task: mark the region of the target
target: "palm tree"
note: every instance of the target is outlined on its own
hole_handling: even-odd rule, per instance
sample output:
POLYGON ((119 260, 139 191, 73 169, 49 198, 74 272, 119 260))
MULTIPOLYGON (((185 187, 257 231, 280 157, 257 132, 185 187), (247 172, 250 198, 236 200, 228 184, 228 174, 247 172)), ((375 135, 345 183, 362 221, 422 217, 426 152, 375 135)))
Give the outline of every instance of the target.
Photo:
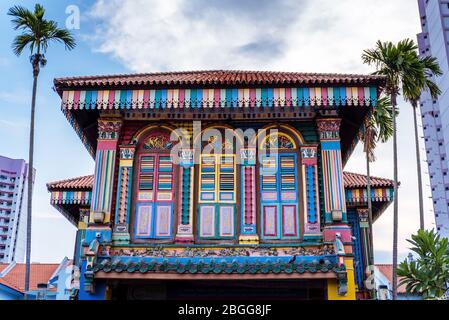
POLYGON ((431 79, 433 77, 443 75, 436 58, 432 57, 418 58, 416 67, 420 72, 420 77, 415 79, 415 87, 404 88, 404 97, 411 105, 413 110, 415 139, 416 154, 418 181, 419 202, 420 220, 420 229, 424 231, 424 218, 423 201, 422 184, 421 167, 419 147, 417 116, 417 108, 419 99, 422 91, 428 91, 432 99, 436 99, 441 94, 441 90, 439 88, 431 79))
MULTIPOLYGON (((375 161, 374 149, 379 141, 383 143, 387 142, 393 133, 393 128, 392 123, 393 113, 390 100, 388 97, 383 97, 378 100, 376 107, 373 110, 369 117, 365 120, 365 124, 363 132, 361 132, 360 137, 364 145, 364 151, 366 155, 367 179, 367 194, 368 212, 369 234, 369 255, 368 260, 369 266, 374 266, 373 231, 373 223, 372 208, 371 187, 370 163, 375 161)), ((375 297, 374 291, 371 297, 375 297)))
POLYGON ((16 37, 12 44, 13 52, 19 57, 26 48, 30 48, 30 61, 33 71, 33 85, 31 111, 29 152, 28 175, 27 223, 26 265, 25 284, 25 291, 29 291, 31 244, 32 201, 33 174, 34 136, 35 111, 37 86, 40 69, 46 65, 45 54, 51 42, 59 42, 65 45, 66 50, 71 50, 75 48, 76 43, 71 33, 66 29, 59 28, 55 21, 44 19, 45 10, 42 5, 36 4, 33 12, 21 6, 15 6, 9 9, 8 15, 12 17, 12 22, 14 30, 20 30, 21 34, 16 37))
MULTIPOLYGON (((373 65, 377 68, 374 74, 385 76, 386 80, 385 91, 390 98, 394 115, 396 115, 397 103, 397 97, 403 92, 416 87, 416 79, 420 77, 420 69, 416 68, 418 57, 416 53, 417 47, 411 38, 399 41, 396 45, 391 42, 385 42, 377 41, 375 48, 364 50, 362 57, 363 62, 369 65, 373 65)), ((397 275, 396 271, 397 267, 398 239, 398 171, 397 148, 397 131, 396 116, 393 119, 393 151, 394 183, 394 205, 393 228, 393 299, 396 300, 397 296, 397 275)))

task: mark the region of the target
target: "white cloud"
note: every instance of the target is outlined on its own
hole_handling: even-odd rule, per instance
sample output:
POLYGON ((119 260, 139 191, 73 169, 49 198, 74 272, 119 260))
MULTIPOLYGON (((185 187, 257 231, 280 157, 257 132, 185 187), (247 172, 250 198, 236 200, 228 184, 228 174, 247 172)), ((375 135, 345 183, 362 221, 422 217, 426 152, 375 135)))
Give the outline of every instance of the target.
POLYGON ((416 6, 410 6, 410 0, 385 1, 381 0, 344 0, 335 5, 326 0, 239 1, 174 0, 170 1, 144 0, 98 0, 90 12, 91 16, 99 22, 95 36, 95 50, 111 54, 133 71, 140 72, 151 71, 225 68, 294 70, 318 72, 322 71, 357 72, 368 70, 360 63, 360 55, 362 50, 373 45, 378 38, 396 40, 405 37, 414 37, 419 25, 419 18, 416 6))
MULTIPOLYGON (((414 39, 420 28, 418 9, 415 1, 405 0, 386 1, 382 0, 342 0, 337 2, 326 0, 288 0, 276 1, 264 0, 229 1, 208 0, 174 0, 168 1, 146 0, 97 0, 90 13, 97 26, 95 34, 91 38, 94 50, 113 56, 133 72, 222 68, 319 72, 366 73, 372 71, 362 64, 360 57, 363 49, 372 47, 378 39, 395 41, 407 37, 414 39)), ((399 123, 399 154, 401 187, 400 192, 400 256, 406 256, 408 246, 405 240, 417 229, 419 220, 418 213, 414 155, 412 132, 412 119, 409 107, 402 102, 399 123)), ((392 205, 376 224, 376 248, 379 252, 390 251, 392 234, 392 205)), ((373 175, 392 177, 392 149, 390 143, 378 147, 378 161, 372 166, 373 175)), ((345 169, 364 173, 365 169, 364 159, 359 147, 345 169)), ((428 213, 426 217, 430 228, 433 217, 428 213)), ((426 212, 431 208, 431 202, 426 200, 426 212)), ((424 183, 428 184, 428 176, 424 176, 424 183)), ((430 193, 427 187, 425 195, 427 199, 430 193)), ((423 171, 427 170, 425 162, 423 171)))

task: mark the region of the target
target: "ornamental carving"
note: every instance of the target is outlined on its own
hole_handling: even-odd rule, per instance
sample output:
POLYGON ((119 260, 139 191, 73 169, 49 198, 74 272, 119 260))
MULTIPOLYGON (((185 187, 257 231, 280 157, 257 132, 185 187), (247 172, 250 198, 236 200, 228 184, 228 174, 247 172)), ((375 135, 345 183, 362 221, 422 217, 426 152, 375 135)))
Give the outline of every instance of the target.
POLYGON ((215 151, 222 150, 222 152, 227 153, 233 153, 234 149, 234 143, 231 141, 227 139, 223 139, 223 141, 220 141, 220 138, 216 136, 209 136, 207 141, 203 144, 203 148, 207 147, 211 148, 215 151))
POLYGON ((125 160, 130 160, 134 159, 135 149, 133 148, 121 148, 120 151, 120 159, 125 160))
POLYGON ((320 135, 320 139, 323 140, 339 140, 340 138, 340 130, 341 120, 339 119, 327 119, 323 120, 318 120, 317 122, 318 130, 320 135))
POLYGON ((253 164, 255 164, 256 160, 256 149, 252 148, 253 149, 241 149, 240 152, 240 156, 242 161, 246 163, 253 164))
POLYGON ((114 140, 118 139, 118 136, 120 132, 122 124, 122 120, 99 120, 98 123, 98 127, 99 139, 108 140, 114 140))
POLYGON ((163 135, 159 134, 157 135, 153 135, 147 138, 145 142, 144 143, 144 149, 147 150, 170 150, 173 148, 174 144, 167 135, 163 135))
POLYGON ((266 137, 265 141, 262 145, 262 149, 267 149, 265 150, 274 149, 291 150, 295 148, 295 145, 292 139, 286 135, 282 134, 272 134, 267 137, 266 137))
POLYGON ((330 255, 335 253, 333 246, 326 245, 315 248, 307 248, 301 247, 284 249, 272 248, 263 248, 259 247, 251 248, 239 248, 211 249, 193 248, 173 249, 160 247, 144 248, 115 248, 110 251, 111 256, 147 257, 229 257, 233 256, 260 257, 294 256, 315 256, 330 255))
POLYGON ((317 148, 315 147, 303 147, 305 148, 301 148, 301 152, 303 160, 304 159, 316 159, 317 157, 317 148))

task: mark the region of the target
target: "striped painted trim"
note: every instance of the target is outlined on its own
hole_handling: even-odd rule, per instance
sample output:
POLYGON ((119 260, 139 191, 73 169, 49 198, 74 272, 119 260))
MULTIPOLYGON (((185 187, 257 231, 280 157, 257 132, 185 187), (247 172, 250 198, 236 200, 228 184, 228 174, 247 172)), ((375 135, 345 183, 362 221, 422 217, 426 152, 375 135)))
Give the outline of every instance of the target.
POLYGON ((91 202, 92 192, 88 191, 55 191, 51 192, 51 204, 59 204, 57 205, 66 204, 73 204, 86 205, 90 205, 91 202))
POLYGON ((297 107, 314 106, 318 107, 343 106, 377 106, 377 87, 304 87, 302 88, 252 88, 200 89, 120 90, 79 90, 64 91, 62 98, 62 109, 67 110, 77 110, 160 109, 206 108, 281 107, 297 107))

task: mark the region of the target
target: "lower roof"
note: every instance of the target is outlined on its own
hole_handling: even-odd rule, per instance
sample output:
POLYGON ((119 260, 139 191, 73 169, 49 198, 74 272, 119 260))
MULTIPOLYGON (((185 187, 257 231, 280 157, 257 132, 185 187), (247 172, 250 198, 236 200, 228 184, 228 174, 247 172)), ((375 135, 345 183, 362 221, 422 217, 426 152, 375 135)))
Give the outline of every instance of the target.
MULTIPOLYGON (((2 273, 5 273, 0 276, 0 284, 22 293, 25 293, 25 273, 26 265, 22 263, 17 263, 10 268, 6 273, 6 270, 9 265, 7 264, 0 264, 0 269, 2 273)), ((47 284, 59 266, 59 264, 47 264, 31 263, 30 280, 30 291, 38 290, 38 285, 43 283, 47 284)))

